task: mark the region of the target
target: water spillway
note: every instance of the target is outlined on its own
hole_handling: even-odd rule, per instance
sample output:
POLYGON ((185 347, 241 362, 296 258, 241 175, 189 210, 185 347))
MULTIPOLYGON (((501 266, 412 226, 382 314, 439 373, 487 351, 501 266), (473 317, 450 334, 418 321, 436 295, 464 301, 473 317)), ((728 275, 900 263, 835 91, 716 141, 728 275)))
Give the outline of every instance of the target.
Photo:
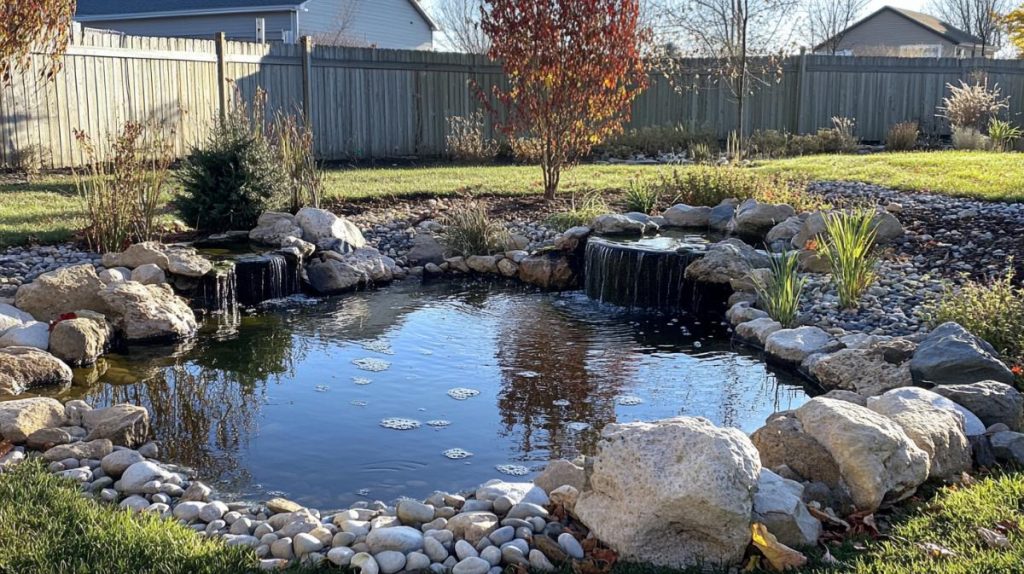
POLYGON ((244 256, 234 260, 237 299, 240 305, 250 307, 268 300, 280 298, 299 293, 301 288, 298 265, 279 253, 269 253, 265 254, 244 256))

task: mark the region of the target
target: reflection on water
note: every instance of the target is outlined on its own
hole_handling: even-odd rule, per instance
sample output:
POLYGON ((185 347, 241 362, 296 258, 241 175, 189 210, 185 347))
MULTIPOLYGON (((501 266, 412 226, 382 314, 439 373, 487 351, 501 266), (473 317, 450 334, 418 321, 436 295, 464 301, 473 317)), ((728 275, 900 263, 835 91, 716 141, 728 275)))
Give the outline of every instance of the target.
POLYGON ((80 396, 97 404, 132 402, 150 408, 155 433, 169 459, 192 467, 220 488, 253 497, 279 491, 303 503, 328 508, 350 503, 368 489, 370 498, 422 497, 434 489, 461 489, 495 476, 497 464, 518 464, 537 469, 549 458, 592 452, 601 428, 610 422, 655 419, 683 414, 704 416, 717 423, 752 431, 774 410, 793 408, 806 399, 803 390, 752 357, 732 350, 722 327, 662 314, 632 314, 588 300, 580 294, 542 294, 516 287, 481 283, 420 285, 408 282, 377 291, 275 306, 243 318, 235 330, 211 324, 201 338, 182 346, 134 347, 125 355, 110 355, 98 368, 77 372, 78 384, 60 398, 80 396), (413 430, 392 430, 379 425, 384 418, 414 419, 424 424, 413 430), (453 388, 476 389, 481 394, 457 400, 447 394, 453 388), (451 460, 442 454, 454 448, 474 453, 468 458, 451 460), (382 365, 386 370, 366 371, 359 366, 382 365), (449 421, 446 427, 425 424, 437 420, 449 421))

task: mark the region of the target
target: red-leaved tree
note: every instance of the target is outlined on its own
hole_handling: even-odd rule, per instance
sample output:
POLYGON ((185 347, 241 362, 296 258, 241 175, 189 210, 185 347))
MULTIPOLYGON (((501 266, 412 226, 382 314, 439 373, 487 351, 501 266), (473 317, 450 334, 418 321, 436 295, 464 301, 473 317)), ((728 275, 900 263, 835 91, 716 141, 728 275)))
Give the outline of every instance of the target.
POLYGON ((42 73, 49 78, 60 69, 60 58, 66 50, 77 0, 1 0, 0 5, 0 86, 10 82, 15 69, 27 69, 31 50, 36 49, 50 56, 48 63, 43 66, 42 73))
POLYGON ((631 103, 647 84, 647 76, 640 49, 650 33, 639 26, 639 0, 486 0, 481 19, 481 29, 491 39, 490 57, 502 63, 508 87, 493 86, 491 92, 497 102, 492 104, 485 89, 476 88, 484 105, 494 116, 498 128, 510 138, 535 138, 539 143, 546 199, 553 199, 558 188, 561 171, 588 153, 595 144, 622 130, 622 125, 629 118, 631 103))

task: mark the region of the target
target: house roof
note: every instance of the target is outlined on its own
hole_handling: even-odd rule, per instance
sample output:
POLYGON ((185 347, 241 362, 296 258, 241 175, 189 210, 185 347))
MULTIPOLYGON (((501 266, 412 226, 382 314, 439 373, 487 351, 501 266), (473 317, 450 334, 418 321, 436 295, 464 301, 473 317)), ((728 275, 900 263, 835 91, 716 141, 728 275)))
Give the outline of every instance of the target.
MULTIPOLYGON (((205 14, 222 14, 269 11, 290 11, 300 9, 309 0, 78 0, 76 18, 81 21, 108 19, 120 19, 205 14)), ((417 0, 408 0, 434 31, 441 29, 417 0)))
MULTIPOLYGON (((933 16, 919 12, 890 6, 883 7, 848 27, 839 35, 844 35, 850 31, 870 21, 883 12, 889 11, 907 19, 954 44, 960 45, 965 44, 983 44, 983 40, 933 16)), ((814 48, 819 49, 828 44, 836 36, 832 37, 814 48)))

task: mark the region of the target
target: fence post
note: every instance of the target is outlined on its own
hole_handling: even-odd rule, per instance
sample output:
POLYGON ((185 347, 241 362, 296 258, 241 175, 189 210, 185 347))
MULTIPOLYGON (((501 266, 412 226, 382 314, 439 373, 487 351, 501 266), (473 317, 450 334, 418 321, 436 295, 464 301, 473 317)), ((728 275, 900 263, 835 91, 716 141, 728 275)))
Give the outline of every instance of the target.
POLYGON ((312 60, 312 39, 309 35, 301 37, 302 63, 302 83, 303 105, 303 114, 305 123, 308 128, 312 125, 312 90, 311 82, 312 60))
POLYGON ((229 104, 227 82, 226 55, 226 34, 223 32, 218 32, 216 36, 216 45, 217 67, 218 89, 220 118, 221 122, 225 121, 227 117, 229 104))

